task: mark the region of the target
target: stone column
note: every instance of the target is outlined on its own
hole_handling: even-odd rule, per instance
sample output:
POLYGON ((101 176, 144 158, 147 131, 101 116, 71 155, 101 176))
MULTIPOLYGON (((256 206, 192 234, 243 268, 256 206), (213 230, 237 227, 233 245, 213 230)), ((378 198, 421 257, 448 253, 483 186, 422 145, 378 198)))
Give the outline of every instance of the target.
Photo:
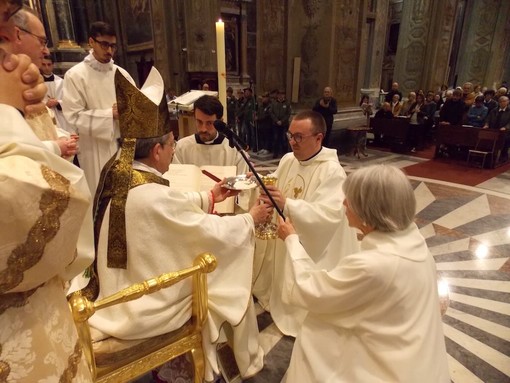
POLYGON ((436 0, 432 11, 433 15, 431 21, 429 40, 427 47, 427 55, 426 66, 424 69, 422 79, 422 87, 426 90, 435 90, 440 89, 441 85, 447 84, 450 65, 449 61, 454 31, 456 11, 458 0, 436 0))
POLYGON ((59 40, 57 44, 57 49, 73 49, 80 48, 76 42, 73 28, 73 24, 69 4, 69 0, 53 0, 53 7, 55 12, 56 26, 58 34, 59 40))
POLYGON ((332 0, 304 0, 300 2, 288 2, 287 31, 287 65, 286 70, 287 84, 291 84, 293 71, 293 61, 295 57, 301 57, 301 68, 299 90, 299 105, 305 107, 310 107, 322 93, 323 88, 328 85, 333 85, 331 76, 332 50, 333 14, 332 10, 336 2, 332 0))
MULTIPOLYGON (((257 88, 262 91, 269 91, 273 89, 286 89, 286 39, 286 33, 287 18, 285 0, 259 0, 257 4, 257 62, 263 64, 257 66, 257 88)), ((287 94, 287 98, 290 99, 290 94, 287 94)))
POLYGON ((249 77, 247 69, 247 48, 248 44, 247 33, 248 33, 246 12, 241 9, 240 17, 241 21, 241 28, 240 32, 241 40, 240 75, 240 83, 243 84, 245 80, 249 80, 249 77))
POLYGON ((433 0, 418 0, 414 1, 404 1, 403 6, 403 11, 398 43, 393 80, 399 82, 402 93, 405 94, 412 90, 421 89, 425 86, 423 76, 427 66, 427 54, 428 36, 431 26, 431 20, 433 5, 433 0))
MULTIPOLYGON (((372 49, 366 53, 371 56, 369 67, 367 69, 369 73, 368 84, 368 88, 380 88, 382 74, 382 70, 388 25, 388 20, 389 0, 380 0, 376 2, 376 10, 369 10, 371 17, 373 13, 374 27, 373 26, 374 33, 372 43, 372 49)), ((360 73, 360 79, 362 78, 362 74, 360 73)))
POLYGON ((76 40, 79 44, 83 46, 88 44, 88 33, 89 23, 87 13, 86 5, 84 0, 74 0, 70 3, 71 7, 71 11, 73 18, 74 25, 74 29, 76 40))
POLYGON ((339 106, 351 105, 359 98, 358 75, 360 56, 360 50, 362 38, 362 29, 365 24, 363 17, 362 7, 359 3, 346 0, 336 1, 336 5, 331 9, 333 12, 333 23, 331 32, 333 44, 330 55, 332 59, 332 63, 331 80, 329 84, 324 84, 321 88, 326 85, 330 85, 334 90, 339 106))
POLYGON ((154 50, 154 65, 160 72, 165 82, 166 86, 173 89, 179 94, 181 94, 181 85, 178 80, 185 71, 180 65, 180 58, 182 54, 179 35, 180 29, 179 11, 177 2, 169 2, 165 0, 152 0, 152 20, 153 26, 154 46, 158 48, 154 50))
POLYGON ((215 23, 219 17, 219 9, 217 0, 213 0, 205 2, 201 0, 190 0, 185 2, 185 15, 187 51, 187 68, 188 72, 217 72, 216 53, 215 23))
POLYGON ((510 1, 483 0, 474 2, 467 2, 467 6, 463 32, 463 43, 460 48, 459 59, 457 65, 458 85, 467 81, 484 86, 492 87, 499 86, 504 72, 504 61, 508 54, 509 45, 508 36, 510 20, 510 1))

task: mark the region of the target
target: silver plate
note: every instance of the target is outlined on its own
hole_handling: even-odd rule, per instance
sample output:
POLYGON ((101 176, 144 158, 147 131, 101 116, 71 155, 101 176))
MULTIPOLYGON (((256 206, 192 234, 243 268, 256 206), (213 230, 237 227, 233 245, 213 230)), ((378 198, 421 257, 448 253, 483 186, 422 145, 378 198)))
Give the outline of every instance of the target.
POLYGON ((246 190, 251 189, 257 187, 256 177, 246 177, 246 175, 238 175, 238 176, 226 178, 226 181, 223 187, 232 190, 246 190))

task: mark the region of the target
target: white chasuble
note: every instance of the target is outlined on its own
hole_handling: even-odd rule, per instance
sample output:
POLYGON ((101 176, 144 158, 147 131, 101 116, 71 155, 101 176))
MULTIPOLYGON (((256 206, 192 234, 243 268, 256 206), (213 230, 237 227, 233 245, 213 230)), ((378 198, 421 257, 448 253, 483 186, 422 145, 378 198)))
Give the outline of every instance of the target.
MULTIPOLYGON (((208 275, 209 314, 205 330, 204 346, 208 361, 207 370, 210 375, 210 367, 218 373, 214 343, 218 340, 221 326, 225 321, 234 326, 241 325, 250 328, 242 341, 256 346, 251 350, 237 348, 239 353, 249 356, 244 366, 238 361, 241 372, 247 374, 252 367, 258 371, 261 367, 252 364, 262 364, 262 352, 258 345, 258 332, 255 314, 245 315, 251 304, 251 286, 254 244, 253 219, 249 214, 221 217, 203 212, 196 203, 191 201, 188 195, 174 190, 170 187, 154 183, 148 183, 129 190, 126 205, 127 269, 108 268, 106 264, 110 205, 106 210, 99 235, 97 266, 100 285, 100 299, 132 284, 163 273, 183 269, 191 266, 195 257, 204 252, 209 252, 216 256, 218 263, 217 269, 208 275)), ((102 332, 123 339, 141 339, 166 333, 181 327, 191 317, 191 278, 179 284, 133 301, 99 311, 90 320, 91 325, 102 332)))
POLYGON ((90 194, 82 170, 46 150, 16 109, 0 104, 0 178, 2 182, 2 196, 0 203, 0 294, 0 362, 3 377, 6 382, 28 382, 57 381, 90 382, 91 378, 67 302, 64 283, 84 270, 93 261, 93 242, 91 220, 83 225, 84 218, 90 217, 90 194), (80 247, 78 236, 90 247, 80 247), (77 246, 83 250, 77 252, 77 246))
MULTIPOLYGON (((336 266, 342 257, 357 251, 359 247, 355 231, 349 227, 344 213, 342 184, 346 175, 338 160, 336 150, 323 147, 319 153, 307 161, 298 161, 291 152, 282 158, 274 175, 278 178, 277 187, 287 196, 283 214, 290 219, 296 230, 304 247, 319 267, 329 270, 336 266)), ((296 307, 282 300, 282 292, 284 271, 288 266, 288 262, 285 258, 285 244, 279 239, 266 241, 257 240, 256 244, 254 293, 263 307, 269 310, 276 325, 285 335, 295 336, 307 312, 305 309, 296 307)))

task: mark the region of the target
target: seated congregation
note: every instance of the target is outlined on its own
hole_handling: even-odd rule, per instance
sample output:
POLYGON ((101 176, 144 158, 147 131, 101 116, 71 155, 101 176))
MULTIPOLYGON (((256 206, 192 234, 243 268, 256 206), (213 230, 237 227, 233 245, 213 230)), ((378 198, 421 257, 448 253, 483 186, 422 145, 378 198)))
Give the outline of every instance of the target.
MULTIPOLYGON (((393 151, 413 152, 425 150, 429 145, 436 145, 434 157, 453 157, 466 161, 470 150, 476 150, 480 143, 480 136, 488 136, 478 130, 480 129, 498 132, 489 146, 493 159, 487 163, 488 168, 507 163, 510 144, 510 114, 508 90, 502 86, 497 92, 486 88, 482 94, 479 85, 476 92, 471 83, 467 82, 462 86, 452 90, 445 87, 439 92, 428 91, 426 94, 421 90, 409 93, 402 102, 402 94, 398 89, 398 83, 393 83, 392 88, 386 95, 384 103, 369 121, 369 125, 374 135, 374 145, 389 146, 393 151)), ((369 97, 364 95, 359 103, 367 117, 372 116, 372 105, 369 97)))

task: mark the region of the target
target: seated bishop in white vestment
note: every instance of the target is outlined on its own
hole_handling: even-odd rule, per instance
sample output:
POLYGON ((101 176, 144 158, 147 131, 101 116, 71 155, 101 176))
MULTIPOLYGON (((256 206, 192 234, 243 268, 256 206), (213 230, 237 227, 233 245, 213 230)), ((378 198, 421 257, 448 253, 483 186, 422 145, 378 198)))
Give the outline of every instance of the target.
MULTIPOLYGON (((100 299, 132 284, 165 272, 180 270, 191 265, 195 256, 203 252, 210 252, 217 257, 219 267, 208 278, 209 315, 203 334, 203 345, 206 352, 206 378, 209 382, 218 371, 216 356, 216 343, 221 340, 221 326, 226 322, 234 328, 233 346, 235 357, 242 376, 247 378, 263 368, 263 351, 258 342, 258 329, 251 294, 251 285, 254 243, 254 222, 263 222, 271 210, 268 206, 258 205, 248 213, 223 218, 211 214, 215 200, 221 200, 231 193, 217 186, 211 192, 189 193, 174 191, 162 174, 167 170, 173 155, 175 142, 168 123, 168 111, 164 102, 162 78, 154 67, 140 92, 117 71, 116 86, 123 143, 119 154, 106 165, 100 181, 100 192, 96 196, 97 261, 96 265, 100 299), (135 113, 125 113, 132 106, 135 113)), ((191 280, 182 283, 133 301, 99 311, 89 320, 92 326, 106 335, 124 339, 141 339, 166 333, 181 327, 191 316, 191 280)))

